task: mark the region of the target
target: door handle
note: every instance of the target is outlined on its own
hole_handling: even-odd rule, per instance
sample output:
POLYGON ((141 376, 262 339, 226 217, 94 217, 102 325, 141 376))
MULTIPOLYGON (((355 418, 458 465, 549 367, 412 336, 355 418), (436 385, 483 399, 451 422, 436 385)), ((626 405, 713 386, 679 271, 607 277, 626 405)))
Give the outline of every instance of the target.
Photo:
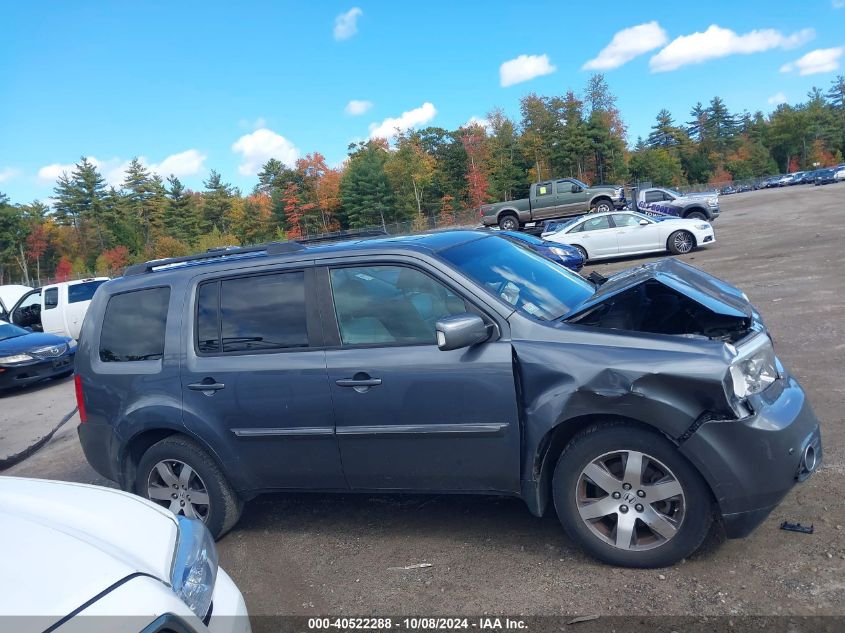
POLYGON ((377 378, 368 378, 366 379, 342 379, 336 380, 336 384, 341 387, 370 387, 382 385, 382 380, 377 378))
POLYGON ((213 392, 225 388, 225 384, 212 381, 214 379, 205 379, 209 382, 202 381, 204 382, 194 383, 187 385, 188 389, 196 391, 213 392))

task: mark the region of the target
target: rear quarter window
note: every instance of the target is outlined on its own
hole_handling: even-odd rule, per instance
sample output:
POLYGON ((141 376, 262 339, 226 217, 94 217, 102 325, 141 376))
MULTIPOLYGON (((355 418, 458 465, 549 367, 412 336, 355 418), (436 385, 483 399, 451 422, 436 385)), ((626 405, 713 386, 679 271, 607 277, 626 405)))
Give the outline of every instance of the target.
POLYGON ((90 301, 93 297, 98 287, 103 284, 107 280, 96 280, 98 281, 93 281, 70 285, 68 287, 68 303, 75 303, 85 301, 90 301))
POLYGON ((111 296, 109 300, 104 314, 100 338, 99 357, 102 362, 129 362, 147 360, 157 360, 163 358, 167 315, 170 289, 160 287, 127 292, 111 296))

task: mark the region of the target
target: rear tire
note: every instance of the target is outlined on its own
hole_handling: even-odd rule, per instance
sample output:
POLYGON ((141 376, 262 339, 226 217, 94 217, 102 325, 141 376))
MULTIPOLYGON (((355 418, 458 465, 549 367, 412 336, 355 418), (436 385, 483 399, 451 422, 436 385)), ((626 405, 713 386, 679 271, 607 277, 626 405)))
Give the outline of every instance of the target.
POLYGON ((243 504, 215 461, 197 442, 180 435, 172 435, 154 444, 144 453, 139 462, 135 482, 135 493, 178 514, 200 518, 215 539, 220 538, 236 524, 242 512, 243 504), (193 503, 190 495, 194 493, 193 503))
POLYGON ((667 241, 667 250, 673 254, 686 254, 692 251, 696 246, 696 242, 695 238, 690 232, 683 230, 672 232, 667 241))
POLYGON ((701 476, 663 435, 632 423, 618 423, 610 425, 594 426, 581 432, 566 446, 557 462, 553 478, 554 503, 559 518, 568 535, 592 556, 608 564, 630 567, 651 568, 671 565, 695 552, 709 533, 713 518, 713 502, 709 489, 701 476), (593 481, 593 476, 602 481, 601 485, 593 481), (625 488, 629 481, 634 485, 625 488))
POLYGON ((509 213, 501 216, 498 221, 498 225, 501 230, 510 231, 514 231, 519 230, 520 226, 519 219, 514 215, 509 213))

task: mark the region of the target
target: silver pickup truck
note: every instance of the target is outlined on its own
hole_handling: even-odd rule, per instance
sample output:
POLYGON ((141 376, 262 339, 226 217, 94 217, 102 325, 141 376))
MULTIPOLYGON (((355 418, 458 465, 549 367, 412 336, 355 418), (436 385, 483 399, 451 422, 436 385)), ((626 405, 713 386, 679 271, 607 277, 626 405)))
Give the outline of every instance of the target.
POLYGON ((483 205, 480 210, 482 223, 487 226, 497 225, 503 230, 517 230, 527 223, 546 219, 576 216, 590 211, 603 212, 624 208, 627 204, 623 187, 608 185, 590 186, 575 178, 564 178, 531 184, 529 198, 483 205))

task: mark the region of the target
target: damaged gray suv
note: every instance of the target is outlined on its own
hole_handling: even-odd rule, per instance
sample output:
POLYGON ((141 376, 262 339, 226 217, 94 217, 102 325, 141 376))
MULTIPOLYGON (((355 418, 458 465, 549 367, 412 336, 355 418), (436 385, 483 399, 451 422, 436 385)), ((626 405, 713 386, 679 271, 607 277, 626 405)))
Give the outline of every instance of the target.
POLYGON ((809 477, 821 461, 820 428, 802 389, 777 358, 763 321, 741 291, 677 260, 661 260, 592 283, 494 234, 472 231, 452 231, 406 237, 352 240, 335 244, 287 242, 138 264, 98 289, 85 320, 76 360, 81 442, 89 462, 102 475, 176 513, 201 518, 218 537, 237 523, 244 502, 263 492, 289 490, 473 493, 519 496, 538 517, 552 504, 569 536, 595 557, 610 564, 637 567, 667 566, 693 553, 717 521, 731 538, 747 536, 796 483, 809 477))

